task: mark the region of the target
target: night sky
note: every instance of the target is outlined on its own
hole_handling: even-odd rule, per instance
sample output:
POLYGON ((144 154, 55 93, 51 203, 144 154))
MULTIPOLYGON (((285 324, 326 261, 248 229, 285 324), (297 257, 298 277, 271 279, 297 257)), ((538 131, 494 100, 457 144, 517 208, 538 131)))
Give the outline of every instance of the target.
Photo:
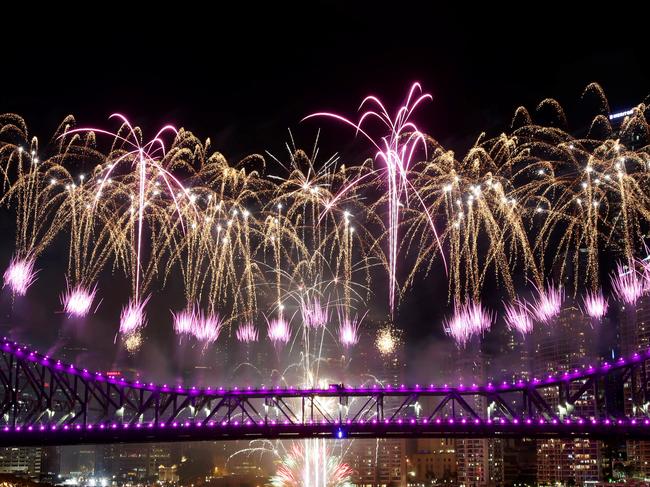
MULTIPOLYGON (((511 10, 471 6, 472 2, 461 2, 456 12, 440 7, 438 2, 398 2, 382 5, 376 2, 350 7, 347 2, 303 2, 310 7, 279 8, 280 2, 264 2, 264 8, 244 1, 224 9, 219 2, 213 11, 181 1, 168 7, 161 2, 150 11, 136 10, 133 4, 99 4, 72 11, 57 7, 19 11, 15 5, 3 16, 1 53, 0 112, 14 112, 24 116, 33 134, 46 141, 63 117, 72 113, 81 125, 112 127, 107 116, 120 111, 151 134, 164 124, 171 123, 212 139, 213 146, 233 162, 251 153, 283 153, 290 128, 299 143, 311 148, 320 127, 322 154, 337 152, 354 161, 372 153, 348 131, 327 122, 299 123, 305 115, 323 109, 353 115, 361 99, 372 92, 390 103, 400 103, 412 81, 418 80, 435 98, 418 116, 418 126, 461 155, 483 130, 494 136, 507 128, 512 114, 519 104, 532 108, 544 97, 556 97, 567 109, 570 123, 583 88, 592 81, 602 83, 613 111, 641 102, 650 92, 650 76, 647 33, 639 23, 646 16, 640 7, 600 10, 591 3, 573 5, 544 3, 536 10, 529 2, 511 10)), ((431 327, 431 309, 416 302, 431 301, 427 290, 415 295, 412 311, 406 311, 412 333, 423 337, 431 327)), ((3 258, 11 254, 11 237, 2 239, 3 258)))

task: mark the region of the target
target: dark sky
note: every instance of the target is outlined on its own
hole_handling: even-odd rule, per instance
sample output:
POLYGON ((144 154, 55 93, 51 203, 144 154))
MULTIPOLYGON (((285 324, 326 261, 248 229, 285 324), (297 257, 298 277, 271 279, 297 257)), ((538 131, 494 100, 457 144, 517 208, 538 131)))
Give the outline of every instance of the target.
MULTIPOLYGON (((556 97, 570 108, 588 82, 597 81, 604 85, 614 107, 635 103, 649 92, 647 40, 636 20, 643 18, 639 9, 626 11, 571 8, 572 14, 561 4, 544 3, 538 10, 530 4, 506 10, 495 7, 470 7, 470 2, 459 2, 458 9, 440 8, 440 2, 370 2, 351 7, 354 2, 304 2, 308 7, 278 7, 283 2, 262 2, 264 8, 248 2, 231 2, 240 6, 207 10, 203 6, 177 3, 170 7, 157 6, 145 11, 130 4, 107 3, 102 9, 65 10, 58 6, 47 11, 24 11, 4 16, 0 110, 22 113, 35 132, 45 138, 65 115, 72 113, 84 124, 103 124, 110 113, 120 111, 152 131, 168 121, 213 139, 229 159, 264 150, 279 150, 287 137, 286 128, 299 129, 299 121, 305 114, 324 108, 352 114, 363 97, 371 92, 397 104, 412 81, 419 80, 435 97, 420 122, 432 135, 453 145, 484 130, 500 130, 518 104, 532 106, 545 97, 556 97)), ((305 129, 305 144, 312 145, 314 123, 305 129)))
MULTIPOLYGON (((12 5, 3 15, 0 51, 0 112, 15 112, 25 117, 33 133, 46 140, 64 116, 73 113, 82 125, 112 127, 106 117, 120 111, 151 134, 164 124, 171 123, 212 139, 214 147, 234 161, 252 152, 282 152, 288 127, 297 134, 297 142, 311 147, 317 127, 322 129, 323 152, 339 151, 348 156, 370 155, 366 147, 354 143, 352 133, 322 122, 299 123, 304 116, 322 108, 352 115, 363 97, 372 92, 390 103, 400 103, 410 84, 417 79, 435 98, 420 115, 419 126, 447 145, 461 152, 482 130, 494 135, 506 128, 514 109, 522 104, 532 108, 544 97, 557 97, 570 114, 586 84, 597 80, 606 90, 613 110, 636 104, 650 93, 650 77, 647 33, 640 21, 648 16, 642 7, 619 9, 612 5, 602 10, 592 4, 523 3, 508 10, 491 6, 473 7, 471 2, 460 2, 454 11, 438 2, 347 3, 303 2, 304 7, 280 7, 281 2, 263 2, 263 7, 247 2, 234 2, 226 8, 219 1, 211 11, 203 3, 177 2, 169 6, 161 2, 146 10, 131 4, 104 3, 67 11, 61 4, 43 9, 26 3, 23 8, 12 5)), ((415 305, 410 320, 423 323, 430 320, 430 308, 415 305)), ((7 250, 12 242, 1 242, 7 250)))

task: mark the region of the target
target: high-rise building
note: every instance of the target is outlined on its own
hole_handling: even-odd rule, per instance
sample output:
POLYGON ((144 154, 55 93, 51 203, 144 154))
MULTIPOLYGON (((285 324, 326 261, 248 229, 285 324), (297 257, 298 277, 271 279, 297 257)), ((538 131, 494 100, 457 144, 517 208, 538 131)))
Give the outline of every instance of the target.
POLYGON ((436 438, 416 439, 415 452, 409 456, 409 474, 412 473, 415 475, 409 475, 409 482, 428 485, 434 484, 439 485, 452 485, 456 484, 456 464, 455 441, 452 439, 436 438))
MULTIPOLYGON (((455 439, 455 451, 457 463, 457 477, 459 486, 474 487, 503 485, 503 451, 501 439, 474 438, 455 439)), ((482 352, 479 338, 475 337, 463 349, 454 351, 454 381, 461 384, 473 384, 484 383, 486 378, 486 358, 482 352)), ((468 404, 476 411, 482 413, 486 411, 488 405, 484 397, 474 396, 468 404)))
POLYGON ((93 445, 83 445, 79 446, 67 446, 61 447, 61 459, 60 472, 63 477, 89 477, 94 476, 97 457, 97 448, 93 445))
POLYGON ((95 474, 110 478, 119 483, 130 482, 136 482, 146 480, 155 480, 158 475, 160 465, 168 466, 174 463, 171 454, 171 446, 167 444, 153 444, 135 445, 119 444, 107 445, 97 448, 98 456, 95 474))
MULTIPOLYGON (((344 457, 344 461, 349 464, 353 471, 352 483, 358 486, 405 487, 407 483, 406 441, 402 439, 379 439, 375 440, 355 440, 344 457)), ((360 374, 373 374, 376 379, 384 384, 398 385, 404 381, 405 364, 404 359, 404 341, 399 330, 384 324, 379 331, 390 329, 392 343, 384 343, 381 351, 377 350, 377 335, 369 331, 361 334, 360 342, 357 347, 362 355, 360 362, 364 367, 356 372, 360 374)))
MULTIPOLYGON (((534 334, 535 351, 531 358, 531 368, 534 378, 582 366, 587 358, 594 356, 593 345, 596 341, 589 321, 575 305, 569 302, 562 310, 554 322, 537 328, 534 334)), ((601 443, 592 439, 546 439, 537 441, 537 482, 541 485, 549 485, 573 483, 582 485, 600 480, 602 476, 601 468, 601 443)), ((543 392, 544 399, 562 415, 563 408, 556 391, 548 389, 543 392)), ((591 410, 595 397, 583 394, 582 399, 576 402, 574 406, 579 415, 581 409, 586 412, 591 410)))
POLYGON ((503 485, 516 485, 521 486, 528 485, 530 486, 535 485, 537 475, 536 454, 536 444, 535 440, 523 438, 509 438, 502 440, 503 444, 503 485))
POLYGON ((0 448, 0 473, 8 473, 28 477, 32 479, 39 479, 42 471, 42 448, 32 447, 27 448, 23 447, 15 448, 0 448))
MULTIPOLYGON (((647 350, 650 346, 650 296, 642 296, 635 305, 620 305, 619 314, 621 352, 623 356, 628 356, 640 350, 647 350)), ((627 461, 630 467, 632 477, 638 479, 646 481, 650 479, 650 441, 628 441, 626 445, 627 461)), ((627 382, 624 391, 624 410, 626 415, 631 416, 639 413, 633 403, 631 391, 627 382)), ((639 370, 635 379, 639 385, 643 381, 639 370)))
MULTIPOLYGON (((518 332, 511 330, 504 323, 495 329, 499 334, 497 339, 484 344, 483 356, 485 367, 486 379, 482 382, 493 383, 509 382, 530 378, 530 356, 533 351, 525 338, 518 332)), ((534 484, 536 477, 536 463, 535 442, 525 438, 509 438, 507 439, 491 439, 488 443, 488 480, 493 485, 507 485, 534 484)), ((516 397, 511 397, 511 406, 515 411, 519 406, 516 397)))

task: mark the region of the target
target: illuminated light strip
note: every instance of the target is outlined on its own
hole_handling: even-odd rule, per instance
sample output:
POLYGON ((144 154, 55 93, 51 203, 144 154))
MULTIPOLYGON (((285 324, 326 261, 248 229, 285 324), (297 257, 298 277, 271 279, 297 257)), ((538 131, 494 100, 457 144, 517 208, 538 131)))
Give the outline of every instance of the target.
MULTIPOLYGON (((396 426, 427 425, 431 423, 442 426, 453 425, 460 427, 492 425, 505 427, 512 426, 527 426, 540 425, 561 428, 569 426, 625 426, 646 427, 650 426, 650 418, 613 419, 606 418, 601 420, 592 418, 587 421, 583 418, 559 420, 555 418, 548 420, 541 418, 514 418, 510 421, 505 418, 475 419, 473 421, 466 417, 460 418, 437 418, 431 422, 425 418, 409 418, 385 419, 381 421, 374 419, 370 421, 361 420, 353 421, 349 419, 342 421, 346 426, 363 425, 375 425, 382 424, 396 426)), ((230 422, 224 421, 217 423, 210 421, 206 423, 199 421, 175 421, 170 424, 162 423, 156 424, 160 429, 169 426, 173 428, 186 428, 193 427, 202 428, 218 425, 228 428, 238 428, 242 426, 279 426, 308 427, 319 426, 318 422, 291 423, 287 420, 280 422, 273 420, 262 421, 255 423, 249 420, 244 422, 236 420, 230 422)), ((26 427, 19 425, 13 426, 4 426, 0 431, 7 433, 19 433, 25 430, 29 432, 42 432, 47 431, 64 433, 80 431, 85 427, 79 424, 66 424, 60 428, 56 425, 30 425, 26 427)), ((128 424, 111 423, 89 424, 85 426, 86 430, 105 430, 128 429, 132 426, 139 430, 145 426, 153 428, 155 423, 142 423, 128 424)), ((342 424, 339 420, 332 422, 323 421, 320 425, 329 427, 342 424)))
POLYGON ((609 120, 613 120, 627 116, 631 115, 634 113, 634 109, 630 109, 623 111, 614 113, 609 115, 609 120))

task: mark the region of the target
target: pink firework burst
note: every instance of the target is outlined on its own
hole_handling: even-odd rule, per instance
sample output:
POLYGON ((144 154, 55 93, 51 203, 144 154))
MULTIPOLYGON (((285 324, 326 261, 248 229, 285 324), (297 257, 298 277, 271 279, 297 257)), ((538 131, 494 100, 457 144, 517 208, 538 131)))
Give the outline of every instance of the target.
POLYGON ((564 291, 561 286, 556 286, 550 283, 544 288, 535 287, 537 294, 532 304, 535 317, 541 322, 548 323, 559 315, 565 298, 564 291))
POLYGON ((181 335, 192 335, 194 330, 198 328, 200 319, 195 307, 188 307, 177 313, 172 312, 173 320, 173 328, 176 334, 181 335))
POLYGON ((583 308, 586 315, 593 319, 598 320, 602 319, 608 311, 608 300, 604 296, 601 289, 596 291, 589 291, 582 297, 583 303, 583 308))
POLYGON ((356 319, 344 318, 339 326, 339 341, 343 347, 350 347, 355 345, 359 342, 359 337, 358 333, 360 325, 360 320, 356 319))
POLYGON ((481 303, 472 301, 464 304, 455 306, 454 313, 451 319, 446 320, 444 324, 445 332, 455 340, 459 346, 465 346, 468 341, 474 336, 482 335, 485 331, 489 330, 494 318, 493 314, 483 307, 481 303))
POLYGON ((258 331, 252 323, 244 323, 240 324, 236 332, 236 337, 239 342, 244 343, 250 343, 257 342, 259 337, 258 331))
POLYGON ((641 275, 644 287, 644 292, 646 293, 650 292, 650 258, 646 258, 637 260, 641 270, 641 275))
POLYGON ((318 298, 314 298, 310 301, 303 301, 301 304, 301 312, 303 324, 312 328, 319 328, 325 326, 329 319, 329 314, 326 307, 322 306, 320 301, 318 298))
POLYGON ((216 341, 220 335, 224 325, 224 322, 219 314, 209 313, 205 314, 201 313, 198 327, 194 331, 193 335, 197 340, 206 344, 212 343, 216 341))
POLYGON ((208 313, 204 313, 198 309, 198 306, 188 306, 187 308, 177 313, 172 313, 174 330, 177 334, 191 336, 207 345, 216 341, 220 335, 224 325, 224 322, 218 314, 208 313))
POLYGON ((615 296, 621 301, 629 305, 635 305, 639 298, 643 295, 645 286, 642 278, 635 269, 628 269, 620 263, 619 263, 611 279, 611 283, 615 296))
POLYGON ((275 345, 283 345, 289 342, 291 335, 290 324, 286 321, 282 315, 269 321, 267 319, 268 331, 268 336, 271 342, 275 345))
POLYGON ((28 289, 36 279, 37 272, 34 268, 35 262, 33 258, 19 258, 15 256, 11 259, 10 263, 3 276, 4 280, 4 287, 9 287, 14 295, 23 296, 25 295, 28 289))
POLYGON ((150 297, 146 297, 143 301, 138 301, 132 298, 126 306, 122 310, 120 318, 120 326, 119 331, 124 335, 130 335, 137 332, 146 326, 147 321, 144 309, 150 297))
POLYGON ((530 333, 533 329, 533 320, 529 309, 526 303, 518 300, 517 300, 512 303, 505 305, 505 313, 504 318, 509 329, 518 331, 523 335, 530 333))
MULTIPOLYGON (((408 206, 409 199, 413 198, 417 200, 426 214, 444 260, 441 244, 431 216, 428 211, 417 190, 408 179, 411 166, 419 146, 426 149, 426 144, 424 136, 412 121, 413 112, 425 101, 432 99, 431 94, 423 93, 420 83, 413 83, 405 102, 396 112, 394 116, 390 115, 387 109, 380 99, 374 96, 368 96, 362 102, 359 109, 370 108, 362 113, 357 122, 336 114, 327 112, 315 113, 304 118, 321 117, 333 118, 355 128, 357 132, 365 136, 376 149, 376 159, 383 163, 383 167, 377 170, 387 180, 388 208, 388 222, 387 227, 389 247, 388 252, 389 270, 389 306, 392 314, 394 310, 397 284, 397 257, 399 246, 400 211, 403 206, 408 206), (366 121, 371 119, 379 121, 388 134, 377 139, 373 138, 364 128, 366 121)), ((354 187, 366 175, 351 183, 328 205, 329 208, 349 190, 354 187)))
POLYGON ((71 287, 68 283, 66 291, 62 294, 60 299, 64 309, 64 312, 70 317, 76 317, 81 318, 86 316, 90 311, 96 296, 97 290, 97 286, 90 287, 86 287, 80 284, 73 287, 71 287))

